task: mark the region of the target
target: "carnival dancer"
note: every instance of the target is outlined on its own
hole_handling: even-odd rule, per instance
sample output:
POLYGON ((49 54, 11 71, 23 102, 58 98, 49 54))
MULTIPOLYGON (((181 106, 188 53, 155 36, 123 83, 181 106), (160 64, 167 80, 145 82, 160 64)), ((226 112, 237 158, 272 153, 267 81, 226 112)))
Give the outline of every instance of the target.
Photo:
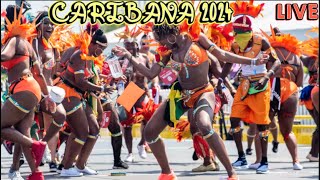
POLYGON ((55 68, 56 60, 60 58, 59 52, 55 49, 50 41, 50 37, 54 30, 53 24, 50 21, 47 11, 40 12, 36 18, 37 34, 37 38, 33 42, 33 47, 42 63, 42 71, 45 77, 47 84, 57 97, 57 109, 55 113, 51 113, 45 110, 43 101, 40 104, 40 111, 43 115, 43 121, 45 130, 45 134, 42 141, 48 142, 48 145, 51 152, 51 157, 45 157, 45 161, 49 164, 50 172, 56 172, 57 166, 57 162, 55 161, 56 147, 57 147, 59 131, 62 127, 66 118, 66 112, 61 102, 63 100, 65 93, 63 89, 55 87, 52 80, 55 68))
MULTIPOLYGON (((258 173, 268 173, 268 168, 267 151, 269 128, 270 120, 268 116, 270 108, 270 95, 271 93, 269 79, 277 71, 280 66, 280 61, 268 41, 257 34, 252 32, 251 21, 248 16, 257 17, 260 13, 264 4, 256 5, 258 6, 253 5, 253 1, 248 2, 239 1, 230 4, 234 11, 234 16, 238 16, 233 23, 235 41, 232 45, 232 51, 236 54, 247 57, 259 57, 263 52, 269 54, 269 61, 273 64, 269 71, 267 71, 266 65, 259 65, 257 66, 253 64, 250 66, 242 65, 241 69, 242 71, 241 82, 235 95, 230 116, 231 126, 230 134, 232 134, 234 138, 238 152, 238 159, 232 164, 236 169, 248 168, 248 166, 242 144, 242 131, 240 125, 240 120, 250 123, 256 124, 259 132, 259 137, 261 141, 260 146, 262 150, 262 159, 259 166, 256 171, 258 173)), ((225 64, 222 76, 223 77, 227 76, 233 64, 225 64)))
MULTIPOLYGON (((235 89, 230 82, 228 78, 224 79, 220 78, 222 70, 221 66, 221 62, 213 55, 209 54, 209 74, 210 82, 216 89, 215 93, 216 99, 214 110, 213 122, 215 122, 216 117, 221 108, 222 108, 223 104, 227 104, 227 100, 224 93, 222 91, 222 87, 224 83, 226 85, 231 94, 235 94, 236 90, 235 89)), ((209 146, 205 140, 201 139, 201 136, 199 132, 197 132, 197 127, 190 127, 190 131, 192 135, 194 148, 195 150, 193 157, 194 159, 198 159, 197 155, 203 158, 203 164, 196 168, 192 169, 193 173, 194 172, 219 171, 220 169, 218 164, 215 159, 215 153, 210 150, 209 146)), ((220 25, 213 23, 202 28, 206 36, 220 48, 224 50, 229 51, 233 40, 233 36, 229 34, 232 30, 232 24, 220 25)), ((188 120, 191 121, 192 116, 192 112, 190 109, 188 112, 188 120)))
MULTIPOLYGON (((319 50, 319 38, 313 38, 309 37, 309 39, 303 42, 301 46, 303 55, 301 59, 304 65, 308 68, 309 76, 310 76, 309 81, 309 85, 304 88, 301 92, 300 98, 301 104, 305 105, 307 109, 312 117, 316 125, 316 129, 313 133, 311 146, 311 150, 307 156, 307 159, 312 162, 319 162, 319 102, 317 96, 318 92, 319 80, 319 69, 318 65, 319 61, 318 62, 319 50)), ((311 32, 317 32, 318 34, 319 28, 313 28, 312 30, 308 31, 306 35, 309 36, 308 33, 311 32)))
MULTIPOLYGON (((121 155, 122 139, 122 133, 121 133, 119 121, 117 120, 117 116, 116 111, 112 111, 113 109, 109 109, 110 106, 106 105, 107 100, 102 102, 103 98, 101 98, 101 102, 104 109, 100 112, 98 112, 98 117, 102 115, 103 111, 111 110, 112 113, 111 119, 108 128, 111 133, 116 136, 111 138, 111 142, 114 154, 114 164, 113 168, 117 169, 121 168, 126 169, 128 168, 127 164, 122 161, 120 155, 121 155)), ((57 66, 57 77, 64 73, 73 53, 79 49, 81 45, 81 41, 79 38, 79 36, 74 33, 69 31, 69 30, 64 28, 63 32, 67 31, 64 34, 64 38, 61 38, 61 42, 57 44, 63 51, 61 58, 57 66)), ((66 142, 71 132, 71 129, 66 122, 64 126, 60 132, 60 143, 66 142)), ((89 23, 87 23, 85 31, 89 34, 93 34, 99 29, 100 25, 98 24, 92 25, 89 23)), ((110 79, 106 76, 104 65, 103 64, 102 71, 99 75, 102 79, 106 80, 110 79)), ((58 172, 60 173, 63 167, 65 159, 64 157, 62 161, 58 168, 58 172)), ((124 80, 124 76, 118 79, 124 80)), ((55 81, 60 80, 57 78, 55 81)), ((100 54, 99 58, 102 58, 100 54)), ((58 37, 53 39, 58 39, 58 37)), ((104 62, 106 65, 105 61, 104 62)))
MULTIPOLYGON (((135 114, 135 112, 138 112, 138 109, 143 109, 143 104, 147 104, 150 98, 146 77, 138 71, 134 70, 132 65, 128 59, 120 59, 120 64, 122 65, 122 69, 128 80, 128 82, 132 81, 140 88, 145 90, 145 94, 141 97, 138 100, 135 104, 132 110, 129 114, 135 114)), ((149 68, 149 62, 148 58, 145 54, 139 53, 139 46, 136 37, 143 32, 136 26, 131 31, 126 24, 124 32, 115 35, 121 39, 124 39, 124 45, 125 49, 131 53, 135 57, 136 57, 139 63, 143 64, 149 68)), ((124 136, 126 145, 128 150, 128 154, 125 160, 127 162, 134 162, 134 157, 132 153, 132 143, 133 139, 132 134, 132 126, 134 122, 133 120, 133 116, 128 116, 128 120, 120 121, 124 128, 124 136)), ((143 132, 141 135, 141 139, 137 146, 139 155, 143 159, 147 159, 147 154, 145 150, 145 145, 145 140, 143 132)), ((145 125, 148 119, 144 119, 141 123, 145 125)), ((123 86, 127 87, 128 83, 123 86)))
MULTIPOLYGON (((280 130, 290 154, 292 158, 293 166, 293 170, 300 170, 304 168, 299 162, 297 150, 297 144, 295 135, 292 133, 292 129, 295 115, 297 111, 298 103, 298 87, 301 87, 303 84, 303 66, 302 62, 299 57, 301 52, 299 40, 295 37, 289 34, 285 34, 281 33, 279 29, 271 27, 272 36, 268 36, 263 30, 262 32, 268 40, 275 51, 281 62, 281 66, 271 79, 272 89, 272 95, 271 97, 269 117, 271 121, 270 127, 276 127, 275 116, 278 116, 278 119, 280 130)), ((257 157, 256 162, 249 166, 250 169, 256 169, 260 166, 261 156, 261 149, 258 147, 256 151, 257 157)), ((272 66, 272 62, 267 63, 267 70, 272 66)), ((253 128, 253 132, 256 132, 256 126, 250 126, 250 128, 253 128)), ((259 144, 260 139, 256 137, 257 144, 259 144)), ((278 137, 274 136, 275 140, 278 137)))
POLYGON ((158 179, 178 179, 170 168, 166 155, 164 145, 159 135, 167 125, 173 127, 184 112, 191 108, 194 108, 193 115, 195 121, 190 123, 196 123, 199 130, 215 153, 227 170, 229 179, 237 179, 235 172, 232 167, 228 158, 222 139, 212 129, 211 119, 213 118, 214 96, 213 88, 208 81, 208 59, 207 50, 218 58, 219 60, 231 62, 241 62, 249 64, 253 62, 261 62, 256 60, 235 55, 222 50, 210 41, 205 35, 201 33, 199 21, 196 21, 190 28, 186 21, 178 27, 173 25, 169 25, 165 23, 161 25, 156 25, 152 28, 155 39, 162 45, 158 49, 162 56, 160 61, 149 69, 144 64, 139 62, 133 55, 124 48, 117 46, 112 50, 116 55, 126 57, 138 71, 144 74, 147 78, 152 79, 160 73, 162 67, 165 67, 169 60, 172 59, 172 67, 179 72, 178 82, 176 82, 172 85, 169 100, 165 100, 159 107, 153 115, 147 125, 144 132, 147 141, 161 168, 161 174, 158 179))
POLYGON ((99 29, 94 33, 92 37, 86 32, 82 32, 79 37, 83 44, 80 49, 73 53, 67 66, 67 70, 61 75, 61 79, 57 84, 57 86, 63 88, 66 92, 65 98, 62 102, 67 112, 67 121, 72 130, 72 133, 69 137, 70 141, 68 141, 64 156, 65 160, 63 165, 64 167, 61 172, 60 176, 82 176, 84 174, 94 175, 98 173, 85 165, 97 139, 99 132, 99 126, 92 109, 86 100, 85 93, 96 92, 111 92, 113 88, 109 87, 106 85, 101 86, 93 84, 89 81, 97 73, 94 67, 94 63, 100 63, 97 57, 101 55, 107 46, 107 39, 102 30, 99 29), (77 155, 79 155, 74 168, 72 165, 77 155))
POLYGON ((107 99, 103 101, 101 101, 103 109, 104 114, 105 113, 109 111, 110 113, 110 117, 109 121, 108 129, 111 134, 111 143, 113 150, 114 162, 113 169, 128 169, 129 167, 126 163, 121 160, 122 137, 121 125, 119 120, 119 116, 116 110, 115 105, 114 103, 109 100, 111 99, 107 99))
MULTIPOLYGON (((151 52, 149 44, 150 44, 150 40, 152 40, 152 39, 148 33, 146 33, 141 37, 140 44, 140 50, 139 52, 147 55, 149 62, 149 67, 151 67, 155 62, 156 64, 155 55, 155 54, 151 52)), ((150 97, 154 100, 155 104, 159 104, 161 102, 162 98, 160 94, 159 93, 161 89, 158 76, 153 79, 149 82, 149 87, 151 87, 152 91, 152 97, 150 97)), ((145 145, 145 151, 148 153, 152 153, 151 149, 150 148, 146 142, 145 141, 144 147, 145 145)), ((141 130, 141 134, 143 134, 143 130, 145 125, 144 123, 141 123, 140 130, 141 130)))
MULTIPOLYGON (((40 64, 37 60, 37 57, 30 43, 31 39, 35 36, 35 23, 31 24, 24 24, 22 18, 22 8, 9 5, 6 10, 6 17, 5 33, 2 42, 3 46, 1 52, 1 66, 8 70, 8 80, 10 83, 10 96, 1 109, 1 136, 3 139, 8 140, 21 145, 32 173, 27 179, 44 179, 42 173, 38 168, 45 150, 46 143, 41 141, 33 141, 30 137, 30 129, 34 116, 34 109, 41 100, 41 91, 45 97, 46 109, 51 112, 55 112, 55 104, 49 96, 49 94, 44 77, 40 69, 40 64), (15 125, 15 129, 11 127, 15 125)), ((12 170, 17 172, 13 178, 22 179, 20 173, 14 169, 12 170)))

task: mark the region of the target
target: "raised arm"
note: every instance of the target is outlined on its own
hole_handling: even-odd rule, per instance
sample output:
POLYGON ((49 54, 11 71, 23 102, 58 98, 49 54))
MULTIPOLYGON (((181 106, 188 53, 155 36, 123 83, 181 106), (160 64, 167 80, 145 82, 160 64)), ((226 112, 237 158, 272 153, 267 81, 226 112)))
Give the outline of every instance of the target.
POLYGON ((1 62, 6 61, 8 61, 12 59, 16 53, 16 48, 18 47, 16 47, 18 43, 17 44, 18 39, 15 37, 11 38, 9 41, 8 40, 6 44, 2 46, 1 51, 1 62))
POLYGON ((157 76, 158 76, 161 71, 161 68, 166 66, 165 65, 169 62, 169 56, 167 56, 163 57, 161 62, 154 64, 151 68, 147 68, 145 64, 141 63, 133 56, 132 56, 130 52, 129 52, 124 48, 117 46, 111 50, 118 56, 126 57, 133 65, 137 70, 149 79, 151 80, 157 76))
POLYGON ((256 65, 263 64, 266 62, 262 58, 261 61, 257 61, 261 59, 258 58, 255 58, 253 59, 237 55, 230 52, 225 51, 221 49, 207 38, 203 33, 201 33, 198 41, 203 48, 207 50, 221 61, 231 63, 243 64, 252 65, 256 65))

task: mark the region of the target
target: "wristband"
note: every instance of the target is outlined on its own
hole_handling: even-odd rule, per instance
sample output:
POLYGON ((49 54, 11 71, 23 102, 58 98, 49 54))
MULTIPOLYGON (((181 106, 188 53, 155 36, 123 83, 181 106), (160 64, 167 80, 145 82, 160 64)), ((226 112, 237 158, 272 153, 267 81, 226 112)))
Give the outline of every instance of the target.
POLYGON ((101 86, 101 91, 99 92, 104 92, 105 88, 104 86, 101 86))
POLYGON ((251 61, 251 66, 255 66, 256 64, 257 59, 255 57, 255 59, 251 61))
POLYGON ((47 95, 42 94, 43 98, 46 98, 50 96, 49 94, 47 95))
POLYGON ((217 47, 213 44, 209 47, 208 51, 211 53, 212 53, 212 51, 217 47))
POLYGON ((269 72, 271 72, 273 76, 275 73, 273 70, 269 70, 269 72))

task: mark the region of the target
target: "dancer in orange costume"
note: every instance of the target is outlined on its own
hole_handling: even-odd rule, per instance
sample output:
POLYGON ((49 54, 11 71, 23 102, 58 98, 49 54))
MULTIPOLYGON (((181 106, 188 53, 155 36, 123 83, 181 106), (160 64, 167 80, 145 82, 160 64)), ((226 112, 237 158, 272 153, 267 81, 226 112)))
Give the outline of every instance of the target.
POLYGON ((317 28, 313 28, 305 34, 310 38, 303 42, 301 46, 302 54, 306 56, 301 57, 301 58, 305 65, 308 69, 310 77, 309 80, 309 85, 305 87, 302 91, 300 96, 301 104, 305 105, 307 109, 312 117, 316 125, 316 129, 313 133, 311 146, 311 150, 307 156, 307 159, 312 162, 319 162, 319 62, 318 58, 319 54, 319 38, 311 38, 307 33, 314 32, 318 33, 319 29, 317 28))
MULTIPOLYGON (((54 112, 56 107, 54 103, 49 96, 49 94, 44 77, 42 73, 34 51, 30 43, 31 39, 35 37, 33 33, 35 29, 35 24, 24 24, 22 21, 22 7, 14 6, 8 6, 6 10, 6 17, 5 33, 2 40, 1 61, 1 66, 8 70, 8 79, 10 83, 10 96, 1 109, 1 136, 2 138, 16 143, 21 145, 24 153, 29 164, 32 174, 27 177, 31 180, 36 179, 44 179, 42 173, 38 168, 40 163, 46 146, 46 142, 37 141, 33 141, 30 137, 29 131, 34 117, 34 109, 41 100, 41 91, 45 97, 46 107, 50 112, 54 112), (16 128, 12 128, 15 124, 16 128)), ((17 171, 17 178, 22 178, 17 171)))
MULTIPOLYGON (((254 5, 252 1, 248 2, 238 1, 230 4, 231 8, 235 11, 233 16, 237 16, 233 23, 235 41, 232 45, 232 51, 236 54, 246 57, 259 57, 262 53, 269 54, 269 60, 272 64, 272 66, 268 72, 266 65, 261 65, 257 66, 253 64, 250 66, 241 66, 242 73, 240 86, 239 86, 235 95, 230 117, 231 125, 230 135, 231 133, 234 138, 238 152, 238 159, 232 164, 236 169, 248 168, 248 164, 243 150, 242 141, 242 130, 240 126, 240 121, 257 124, 261 141, 259 145, 262 150, 262 159, 259 166, 256 171, 258 173, 268 173, 267 147, 268 143, 269 126, 270 120, 268 116, 270 108, 270 94, 271 92, 269 80, 272 75, 277 71, 280 66, 280 61, 268 41, 259 35, 252 32, 250 16, 254 18, 258 16, 263 8, 264 4, 254 5)), ((225 77, 230 71, 232 64, 226 64, 221 77, 225 77)))
MULTIPOLYGON (((157 50, 161 57, 159 62, 151 67, 151 69, 147 68, 144 64, 140 63, 132 54, 122 47, 117 46, 112 50, 116 55, 125 57, 130 60, 134 67, 151 80, 158 75, 163 67, 165 67, 171 58, 171 67, 179 73, 178 81, 172 85, 169 99, 163 102, 151 118, 144 131, 147 141, 161 168, 160 180, 173 179, 178 179, 170 167, 166 155, 164 145, 159 135, 164 128, 168 125, 174 127, 178 120, 185 111, 192 108, 195 121, 190 123, 195 123, 204 138, 208 143, 210 147, 215 153, 227 170, 229 179, 237 179, 235 172, 232 168, 222 140, 218 134, 214 133, 211 122, 213 115, 214 102, 215 98, 212 85, 208 82, 208 67, 209 63, 208 52, 214 54, 220 61, 236 62, 240 62, 248 64, 252 62, 260 62, 260 61, 235 55, 222 50, 209 40, 201 31, 199 22, 197 19, 193 25, 189 25, 184 21, 179 27, 172 25, 164 24, 151 27, 156 40, 161 45, 157 50)), ((262 62, 265 58, 261 58, 262 62)))
MULTIPOLYGON (((304 168, 299 162, 298 157, 296 137, 292 132, 294 118, 297 111, 298 103, 298 86, 303 86, 303 64, 299 57, 301 51, 300 44, 297 38, 289 34, 282 34, 279 29, 271 27, 272 36, 268 36, 263 30, 262 32, 275 50, 281 62, 281 65, 279 69, 271 79, 272 89, 271 108, 269 114, 271 120, 270 129, 273 134, 274 142, 277 138, 277 133, 273 133, 273 131, 277 131, 276 126, 275 117, 277 114, 280 130, 292 158, 293 166, 293 170, 300 170, 304 168)), ((262 156, 260 146, 256 146, 256 155, 257 157, 256 162, 249 166, 250 169, 256 169, 260 166, 261 156, 262 156)), ((261 143, 259 138, 255 137, 256 145, 261 143)), ((256 126, 250 126, 253 132, 256 132, 256 126)), ((267 66, 268 70, 272 64, 268 62, 267 66)))

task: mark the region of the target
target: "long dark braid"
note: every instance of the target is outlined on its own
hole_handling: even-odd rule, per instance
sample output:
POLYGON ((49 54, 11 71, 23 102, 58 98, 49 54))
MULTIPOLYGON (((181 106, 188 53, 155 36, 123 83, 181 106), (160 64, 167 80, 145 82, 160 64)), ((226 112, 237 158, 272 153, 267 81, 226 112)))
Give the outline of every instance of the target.
POLYGON ((153 28, 153 32, 157 34, 161 39, 168 35, 173 34, 178 34, 179 32, 179 28, 177 26, 173 25, 169 25, 165 23, 161 25, 154 25, 153 28))

